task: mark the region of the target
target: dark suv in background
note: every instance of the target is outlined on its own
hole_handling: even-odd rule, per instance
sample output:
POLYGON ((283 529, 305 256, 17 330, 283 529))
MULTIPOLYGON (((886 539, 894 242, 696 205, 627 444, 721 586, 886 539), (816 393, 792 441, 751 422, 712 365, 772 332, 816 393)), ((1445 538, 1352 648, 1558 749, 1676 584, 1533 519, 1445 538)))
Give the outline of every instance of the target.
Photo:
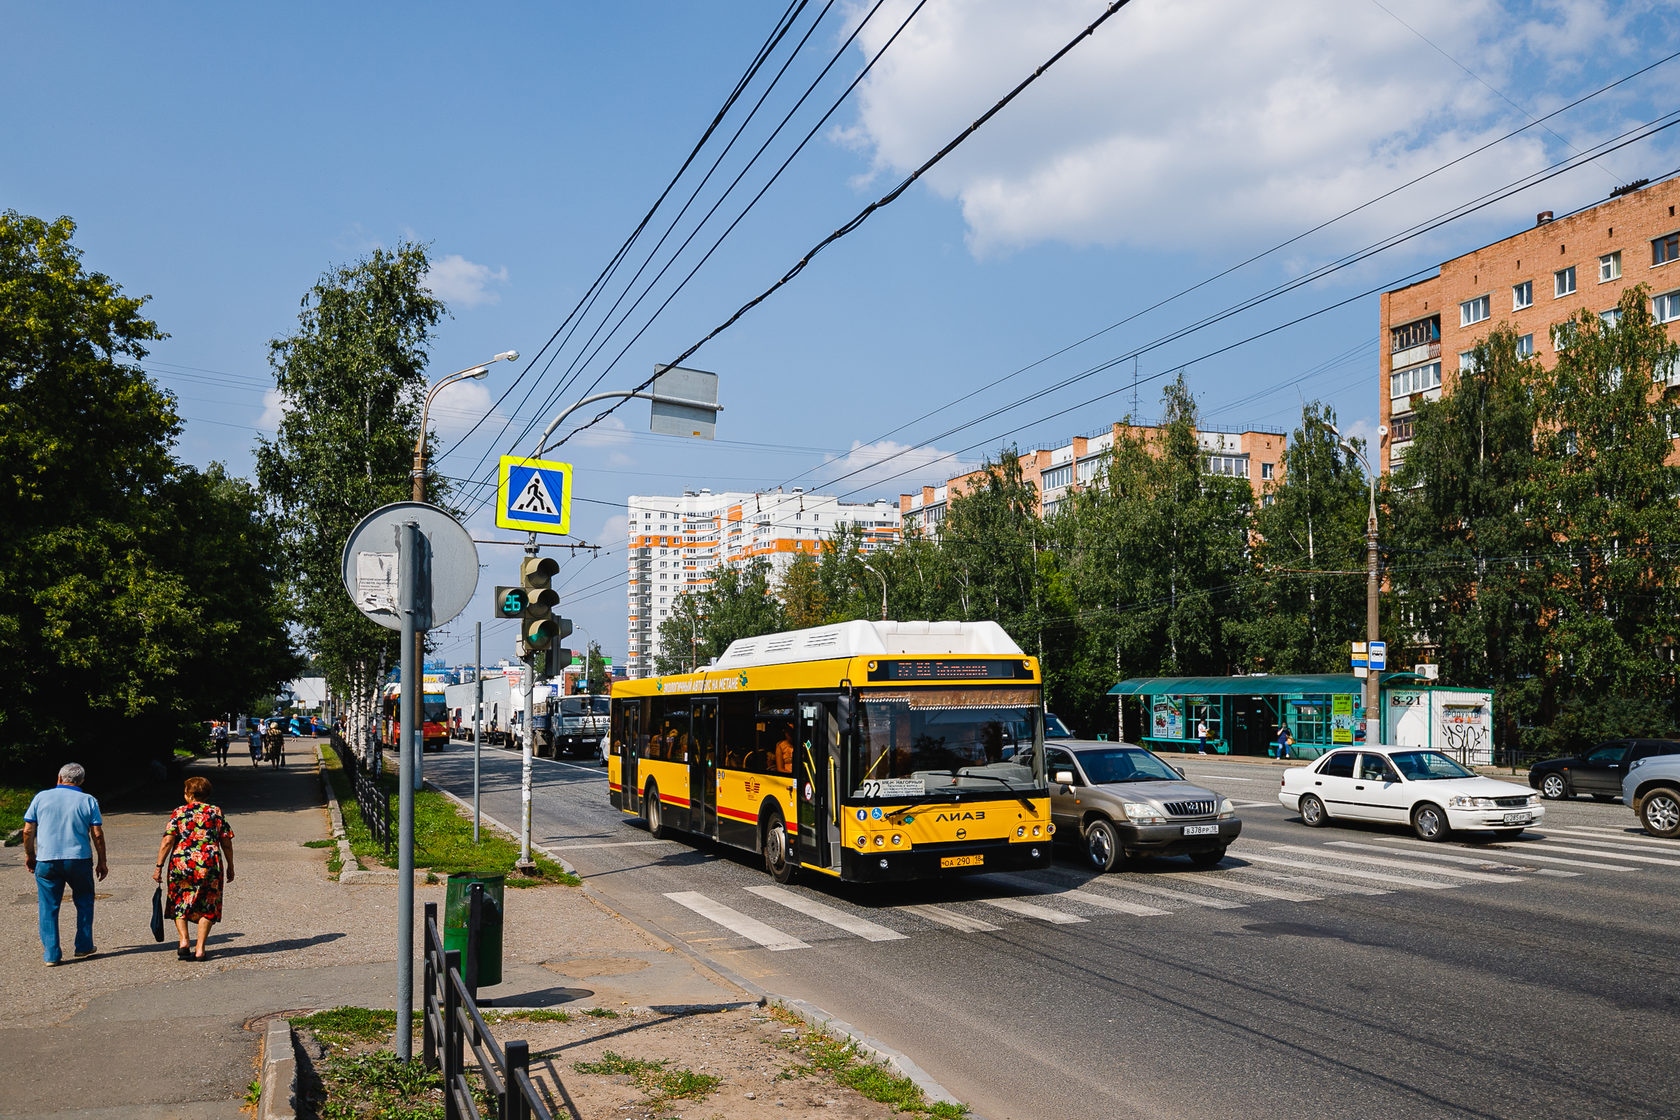
POLYGON ((1633 761, 1645 757, 1680 753, 1680 741, 1660 739, 1627 738, 1607 741, 1596 745, 1583 755, 1554 758, 1535 763, 1529 770, 1528 783, 1545 798, 1555 800, 1585 794, 1606 802, 1621 796, 1623 779, 1633 761))

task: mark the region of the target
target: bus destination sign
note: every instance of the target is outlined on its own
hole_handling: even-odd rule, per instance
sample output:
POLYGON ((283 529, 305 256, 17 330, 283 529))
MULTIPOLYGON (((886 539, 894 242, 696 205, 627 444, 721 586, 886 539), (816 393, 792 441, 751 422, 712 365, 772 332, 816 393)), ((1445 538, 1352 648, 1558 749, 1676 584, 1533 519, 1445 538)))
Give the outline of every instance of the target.
POLYGON ((1023 660, 1012 658, 1006 659, 967 660, 943 658, 923 659, 882 659, 869 672, 869 681, 935 681, 989 679, 1030 679, 1031 675, 1023 660))

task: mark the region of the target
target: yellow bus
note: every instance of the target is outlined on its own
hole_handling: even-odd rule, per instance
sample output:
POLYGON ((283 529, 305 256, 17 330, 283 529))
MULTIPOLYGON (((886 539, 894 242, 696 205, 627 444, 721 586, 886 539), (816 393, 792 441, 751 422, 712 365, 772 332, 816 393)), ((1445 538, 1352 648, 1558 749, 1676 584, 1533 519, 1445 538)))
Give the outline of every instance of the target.
POLYGON ((801 869, 847 881, 889 882, 957 874, 1047 867, 1053 831, 1041 748, 1044 730, 1040 668, 993 622, 853 622, 738 640, 718 660, 696 672, 614 683, 608 764, 611 803, 626 814, 643 817, 656 837, 689 832, 762 854, 766 870, 781 883, 801 869))

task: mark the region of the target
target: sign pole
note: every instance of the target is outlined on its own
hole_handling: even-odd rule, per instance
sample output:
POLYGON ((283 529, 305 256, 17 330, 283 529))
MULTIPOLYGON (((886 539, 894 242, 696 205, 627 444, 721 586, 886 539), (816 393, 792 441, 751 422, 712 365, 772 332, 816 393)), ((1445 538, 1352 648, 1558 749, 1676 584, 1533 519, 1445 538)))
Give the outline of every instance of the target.
MULTIPOLYGON (((524 731, 522 756, 520 857, 517 866, 520 871, 528 874, 534 872, 534 864, 531 858, 533 753, 534 727, 534 674, 537 658, 535 652, 527 650, 523 660, 525 667, 522 677, 524 731)), ((532 556, 537 555, 536 532, 531 532, 525 551, 532 556)))
POLYGON ((482 669, 482 620, 475 623, 475 645, 474 666, 475 688, 474 723, 473 840, 476 846, 480 841, 480 770, 481 748, 481 712, 483 696, 482 669))
POLYGON ((413 782, 418 708, 416 649, 419 631, 417 625, 420 608, 419 568, 420 532, 417 521, 405 521, 398 534, 401 631, 400 719, 399 752, 398 926, 397 935, 398 977, 396 1054, 401 1061, 408 1062, 412 1055, 413 967, 413 873, 414 869, 413 830, 414 793, 413 782))

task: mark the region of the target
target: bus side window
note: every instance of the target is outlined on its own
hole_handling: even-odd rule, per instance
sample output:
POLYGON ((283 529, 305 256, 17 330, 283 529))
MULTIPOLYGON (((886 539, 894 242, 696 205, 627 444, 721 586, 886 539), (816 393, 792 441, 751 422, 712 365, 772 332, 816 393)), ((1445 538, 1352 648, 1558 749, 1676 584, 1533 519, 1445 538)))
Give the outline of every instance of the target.
POLYGON ((731 769, 744 769, 753 745, 754 723, 754 704, 751 696, 726 696, 719 699, 718 710, 719 737, 718 750, 724 766, 731 769))

